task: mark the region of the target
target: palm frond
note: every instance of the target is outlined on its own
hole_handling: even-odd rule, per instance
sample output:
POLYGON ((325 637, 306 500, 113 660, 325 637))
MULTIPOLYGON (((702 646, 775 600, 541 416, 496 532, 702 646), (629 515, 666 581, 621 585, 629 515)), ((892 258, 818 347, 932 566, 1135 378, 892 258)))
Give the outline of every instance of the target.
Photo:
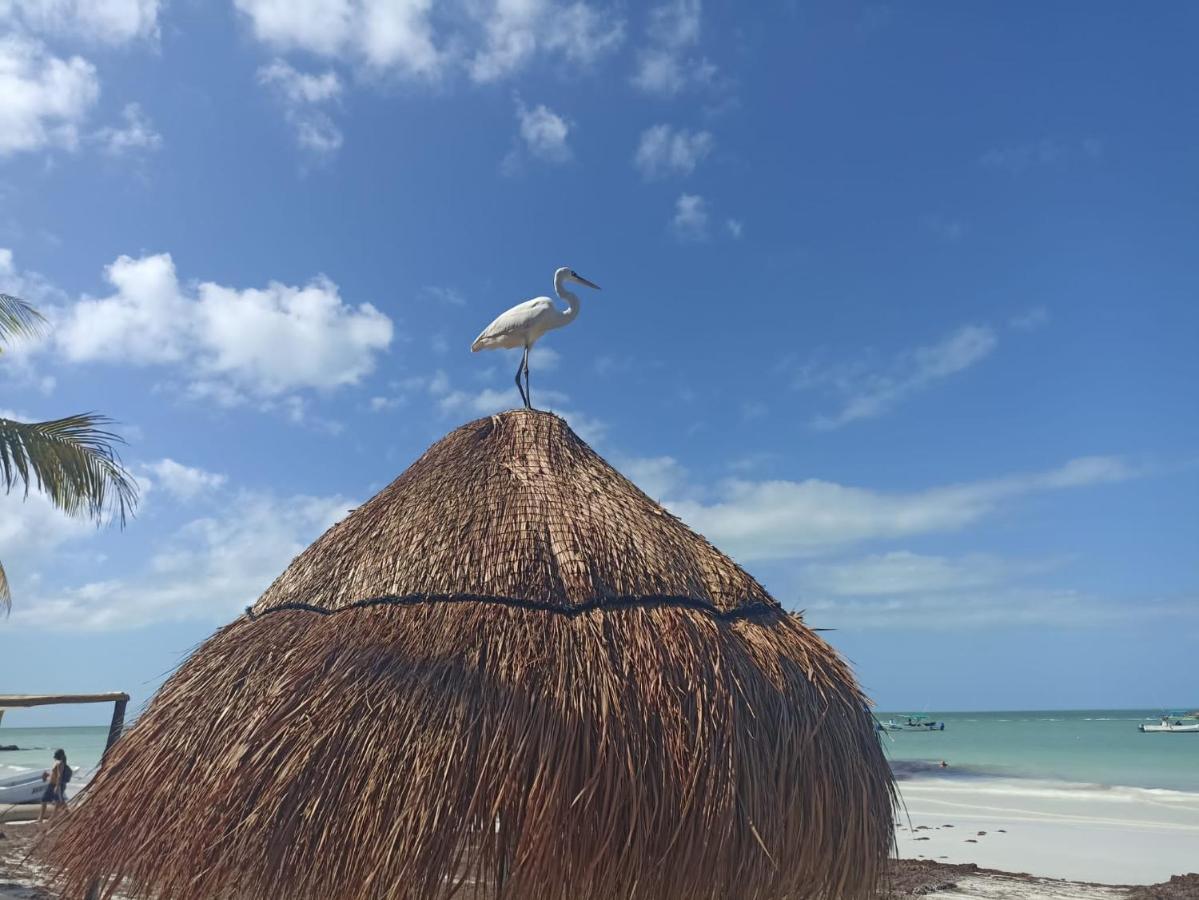
POLYGON ((136 507, 138 492, 135 479, 123 466, 114 447, 124 441, 116 434, 106 429, 113 420, 92 412, 49 421, 29 423, 0 418, 0 484, 7 493, 19 486, 27 496, 31 487, 40 490, 60 509, 71 515, 88 517, 101 521, 110 515, 123 526, 136 507))
POLYGON ((5 571, 2 564, 0 564, 0 608, 7 612, 11 607, 11 595, 5 571))
POLYGON ((30 304, 11 295, 0 293, 0 343, 8 342, 17 337, 36 337, 44 331, 46 324, 45 318, 30 304))

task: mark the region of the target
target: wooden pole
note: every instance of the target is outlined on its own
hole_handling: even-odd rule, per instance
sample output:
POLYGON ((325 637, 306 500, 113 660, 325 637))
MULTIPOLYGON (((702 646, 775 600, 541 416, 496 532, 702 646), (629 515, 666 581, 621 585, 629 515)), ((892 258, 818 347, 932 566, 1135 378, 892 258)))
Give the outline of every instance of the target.
POLYGON ((109 751, 123 733, 124 720, 128 697, 114 701, 113 712, 105 748, 101 760, 101 766, 109 751))
MULTIPOLYGON (((123 731, 124 721, 128 699, 128 695, 121 695, 121 698, 114 701, 114 706, 105 748, 101 758, 100 765, 102 766, 110 750, 120 737, 123 731)), ((85 900, 100 900, 100 884, 98 880, 91 884, 85 896, 85 900)))

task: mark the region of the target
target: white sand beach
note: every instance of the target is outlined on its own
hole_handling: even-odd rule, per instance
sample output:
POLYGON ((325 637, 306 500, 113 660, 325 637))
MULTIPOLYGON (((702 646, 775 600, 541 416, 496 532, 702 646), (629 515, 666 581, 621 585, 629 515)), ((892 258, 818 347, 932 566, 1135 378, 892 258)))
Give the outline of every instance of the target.
POLYGON ((1147 884, 1165 881, 1172 875, 1199 870, 1199 793, 1120 787, 1106 787, 1020 779, 918 778, 898 783, 903 803, 897 828, 897 847, 900 858, 935 860, 948 863, 974 863, 987 868, 1105 884, 1147 884))

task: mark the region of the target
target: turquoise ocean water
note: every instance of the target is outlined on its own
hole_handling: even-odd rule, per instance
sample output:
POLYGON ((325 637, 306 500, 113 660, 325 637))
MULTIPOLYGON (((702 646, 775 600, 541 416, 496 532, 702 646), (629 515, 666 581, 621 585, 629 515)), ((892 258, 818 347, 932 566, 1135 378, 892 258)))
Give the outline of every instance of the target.
MULTIPOLYGON (((900 777, 950 777, 993 776, 1040 779, 1114 786, 1118 785, 1199 792, 1199 734, 1141 734, 1136 727, 1142 722, 1159 722, 1161 710, 1087 710, 1083 711, 937 712, 924 713, 932 719, 945 722, 945 731, 888 733, 882 738, 886 751, 900 777), (948 770, 938 768, 940 759, 949 762, 948 770)), ((881 712, 876 714, 881 722, 903 714, 881 712)))
MULTIPOLYGON (((927 713, 930 717, 947 723, 945 731, 889 733, 881 737, 899 777, 943 777, 1000 776, 1199 792, 1199 734, 1140 734, 1137 724, 1158 721, 1159 710, 1092 710, 1088 711, 979 712, 927 713), (943 771, 936 764, 943 759, 951 765, 943 771)), ((13 744, 34 749, 0 753, 0 776, 21 769, 49 767, 53 749, 63 747, 72 765, 84 774, 99 761, 107 734, 107 727, 27 728, 0 726, 0 745, 13 744)), ((879 712, 879 720, 902 714, 879 712)))
POLYGON ((71 767, 78 772, 80 781, 84 779, 100 760, 108 734, 108 726, 94 727, 28 728, 0 726, 0 746, 17 745, 21 750, 0 752, 0 777, 29 769, 48 769, 53 763, 52 752, 59 747, 65 750, 71 767))

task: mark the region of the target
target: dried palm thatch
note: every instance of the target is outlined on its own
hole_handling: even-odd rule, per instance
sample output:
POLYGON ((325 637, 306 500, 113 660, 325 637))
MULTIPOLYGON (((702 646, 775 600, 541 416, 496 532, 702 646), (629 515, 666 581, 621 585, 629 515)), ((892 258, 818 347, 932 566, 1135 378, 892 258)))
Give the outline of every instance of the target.
POLYGON ((60 886, 77 894, 98 880, 105 891, 176 900, 263 898, 504 898, 508 900, 864 897, 873 889, 892 844, 892 783, 865 701, 846 666, 797 616, 787 615, 755 580, 620 476, 553 415, 523 410, 472 422, 442 439, 396 481, 301 553, 244 617, 220 630, 169 679, 89 788, 86 801, 54 829, 44 854, 60 886))

